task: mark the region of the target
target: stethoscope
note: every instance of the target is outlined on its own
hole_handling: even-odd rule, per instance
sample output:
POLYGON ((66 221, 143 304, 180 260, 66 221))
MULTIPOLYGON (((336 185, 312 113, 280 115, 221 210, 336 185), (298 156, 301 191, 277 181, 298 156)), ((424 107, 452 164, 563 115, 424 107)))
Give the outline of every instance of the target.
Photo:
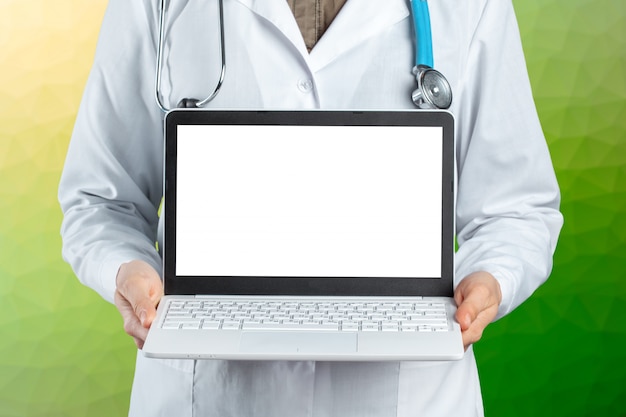
MULTIPOLYGON (((434 64, 432 40, 431 22, 427 0, 410 0, 416 39, 415 65, 412 71, 416 78, 417 87, 411 94, 412 101, 419 109, 448 109, 452 102, 452 93, 450 85, 443 74, 433 68, 434 64)), ((226 68, 224 25, 224 13, 223 0, 218 0, 221 66, 219 78, 211 94, 202 100, 193 98, 184 98, 178 102, 177 108, 202 108, 216 97, 220 90, 224 80, 226 68)), ((156 101, 160 109, 165 112, 171 110, 164 105, 160 94, 162 73, 166 12, 166 0, 160 0, 160 6, 159 27, 157 53, 155 92, 156 101)))

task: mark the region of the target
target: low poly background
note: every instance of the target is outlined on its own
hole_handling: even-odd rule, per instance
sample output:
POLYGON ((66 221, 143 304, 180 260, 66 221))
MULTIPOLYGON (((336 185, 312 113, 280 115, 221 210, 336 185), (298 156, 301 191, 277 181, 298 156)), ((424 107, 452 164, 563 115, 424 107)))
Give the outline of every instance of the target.
MULTIPOLYGON (((537 104, 563 193, 562 210, 566 219, 550 280, 516 311, 488 328, 482 341, 475 347, 481 375, 487 416, 626 416, 626 143, 626 2, 622 0, 514 0, 537 104)), ((81 285, 61 258, 59 230, 61 215, 55 194, 74 119, 92 59, 106 0, 0 0, 0 267, 0 417, 63 416, 117 416, 126 415, 136 352, 132 340, 123 333, 121 320, 114 307, 102 301, 93 291, 81 285)))

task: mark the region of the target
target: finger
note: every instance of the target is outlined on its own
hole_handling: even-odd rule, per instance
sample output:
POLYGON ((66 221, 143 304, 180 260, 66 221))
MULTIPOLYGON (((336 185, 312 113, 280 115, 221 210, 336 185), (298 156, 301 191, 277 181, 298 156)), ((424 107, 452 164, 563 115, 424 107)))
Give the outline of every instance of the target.
POLYGON ((460 296, 456 297, 458 302, 461 300, 457 308, 456 316, 457 320, 461 326, 462 330, 467 330, 476 319, 487 303, 486 298, 489 296, 479 286, 473 289, 468 291, 467 294, 460 292, 460 296))
POLYGON ((131 286, 126 291, 120 290, 119 292, 121 297, 127 302, 125 307, 130 315, 134 317, 136 322, 140 324, 144 328, 149 328, 156 315, 156 307, 158 303, 157 299, 150 295, 150 290, 143 285, 139 284, 135 286, 131 286))
POLYGON ((464 346, 466 350, 470 345, 475 343, 479 341, 482 337, 485 329, 491 320, 486 318, 486 315, 480 313, 477 317, 466 330, 462 331, 462 338, 464 346))
POLYGON ((163 293, 163 288, 161 280, 159 276, 154 269, 147 264, 139 261, 134 261, 121 268, 118 277, 118 290, 122 296, 131 306, 136 316, 144 327, 148 328, 156 316, 156 307, 163 293))
POLYGON ((115 298, 115 303, 123 319, 123 327, 125 332, 133 338, 138 348, 141 349, 148 333, 147 327, 143 325, 129 302, 123 296, 119 291, 116 291, 115 298))
POLYGON ((463 340, 465 348, 481 339, 485 328, 495 319, 500 301, 501 297, 500 289, 495 278, 489 274, 480 272, 472 274, 467 277, 460 283, 455 292, 455 299, 458 305, 456 314, 456 318, 461 327, 463 340))
POLYGON ((470 292, 457 309, 457 319, 461 326, 463 341, 466 349, 471 344, 475 343, 481 339, 485 328, 492 322, 497 313, 498 305, 488 291, 483 291, 478 287, 470 292))
POLYGON ((156 316, 156 311, 157 303, 150 299, 146 298, 136 304, 134 308, 134 312, 140 323, 143 328, 149 328, 156 316))

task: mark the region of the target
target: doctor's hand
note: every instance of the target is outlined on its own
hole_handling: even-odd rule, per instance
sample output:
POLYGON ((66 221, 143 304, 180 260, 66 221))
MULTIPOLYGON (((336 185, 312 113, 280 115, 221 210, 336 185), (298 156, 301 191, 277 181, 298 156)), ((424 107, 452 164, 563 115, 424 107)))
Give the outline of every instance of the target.
POLYGON ((463 342, 466 350, 472 344, 481 339, 484 330, 496 317, 502 298, 500 286, 498 282, 490 273, 480 271, 470 274, 462 280, 456 288, 454 297, 457 304, 456 318, 460 325, 462 332, 463 342))
POLYGON ((143 261, 136 260, 123 264, 119 269, 116 279, 117 286, 114 298, 115 304, 123 319, 125 332, 134 338, 135 343, 139 349, 143 347, 149 328, 156 315, 156 308, 163 294, 163 286, 159 275, 152 266, 143 261))

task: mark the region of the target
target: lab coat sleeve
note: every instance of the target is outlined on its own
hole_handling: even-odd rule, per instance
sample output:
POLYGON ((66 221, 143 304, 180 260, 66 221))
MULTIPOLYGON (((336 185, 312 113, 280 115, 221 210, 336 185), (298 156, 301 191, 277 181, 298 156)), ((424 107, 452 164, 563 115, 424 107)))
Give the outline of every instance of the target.
POLYGON ((70 263, 81 282, 94 289, 105 299, 112 302, 115 290, 115 278, 122 263, 135 259, 141 259, 151 264, 157 271, 161 272, 161 259, 155 247, 158 219, 157 211, 162 195, 162 117, 153 97, 146 96, 152 91, 155 56, 155 11, 145 6, 149 1, 111 0, 104 17, 93 66, 84 93, 67 155, 58 195, 64 215, 61 231, 63 242, 63 257, 70 263))
POLYGON ((457 116, 460 121, 458 137, 467 139, 457 141, 458 188, 457 199, 457 236, 459 247, 457 255, 457 281, 475 271, 483 270, 491 273, 500 282, 503 298, 498 313, 498 319, 511 311, 525 300, 547 279, 552 267, 552 258, 563 219, 559 211, 560 195, 549 153, 535 108, 514 10, 510 0, 486 0, 470 39, 457 116))

